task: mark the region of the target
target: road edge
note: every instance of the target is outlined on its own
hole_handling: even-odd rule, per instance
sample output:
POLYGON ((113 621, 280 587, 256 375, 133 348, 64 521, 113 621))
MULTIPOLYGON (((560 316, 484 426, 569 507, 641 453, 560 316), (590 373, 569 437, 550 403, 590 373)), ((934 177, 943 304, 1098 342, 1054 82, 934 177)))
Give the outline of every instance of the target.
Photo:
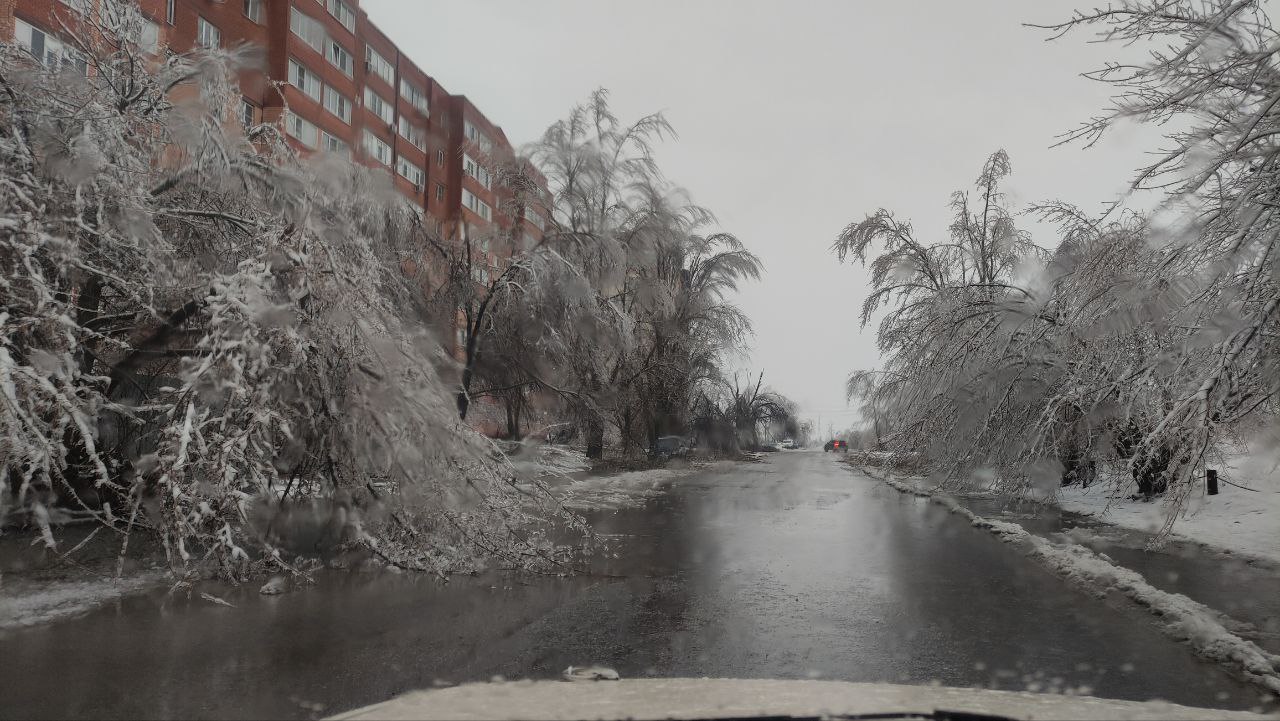
POLYGON ((1047 539, 1027 531, 1019 525, 985 518, 966 508, 957 499, 916 488, 851 462, 852 468, 905 494, 924 498, 968 519, 973 526, 987 531, 1005 543, 1022 546, 1026 553, 1065 581, 1073 582, 1099 595, 1115 590, 1166 623, 1158 624, 1163 633, 1175 640, 1188 643, 1197 655, 1226 667, 1244 680, 1280 697, 1280 655, 1271 654, 1250 641, 1230 632, 1218 619, 1224 615, 1186 596, 1155 588, 1136 571, 1117 565, 1091 550, 1078 544, 1056 546, 1047 539))

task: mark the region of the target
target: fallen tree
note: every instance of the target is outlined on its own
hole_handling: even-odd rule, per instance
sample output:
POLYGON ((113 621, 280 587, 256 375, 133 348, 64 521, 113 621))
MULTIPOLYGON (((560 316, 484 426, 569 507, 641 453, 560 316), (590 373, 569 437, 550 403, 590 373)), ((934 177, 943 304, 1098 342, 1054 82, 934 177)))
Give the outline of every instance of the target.
POLYGON ((559 569, 570 552, 546 540, 549 522, 581 526, 535 479, 519 478, 501 454, 458 420, 453 391, 435 371, 449 362, 432 336, 418 279, 409 274, 429 240, 419 212, 394 192, 389 175, 331 156, 299 157, 274 122, 244 129, 234 119, 240 96, 234 80, 258 59, 248 50, 204 50, 158 58, 141 46, 144 19, 131 3, 109 2, 67 33, 82 64, 33 57, 16 45, 0 47, 0 263, 4 264, 0 341, 0 520, 32 525, 55 548, 59 521, 90 518, 117 535, 122 560, 138 533, 158 540, 172 569, 238 578, 273 568, 298 570, 297 562, 339 548, 358 548, 401 567, 444 573, 493 565, 559 569))

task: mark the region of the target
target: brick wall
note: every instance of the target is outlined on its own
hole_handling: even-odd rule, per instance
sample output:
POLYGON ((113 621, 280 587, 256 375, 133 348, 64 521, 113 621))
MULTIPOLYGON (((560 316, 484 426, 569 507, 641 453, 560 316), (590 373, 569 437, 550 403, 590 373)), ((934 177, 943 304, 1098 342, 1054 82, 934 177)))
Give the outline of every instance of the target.
POLYGON ((0 0, 0 41, 10 41, 14 38, 15 26, 14 22, 17 0, 0 0))

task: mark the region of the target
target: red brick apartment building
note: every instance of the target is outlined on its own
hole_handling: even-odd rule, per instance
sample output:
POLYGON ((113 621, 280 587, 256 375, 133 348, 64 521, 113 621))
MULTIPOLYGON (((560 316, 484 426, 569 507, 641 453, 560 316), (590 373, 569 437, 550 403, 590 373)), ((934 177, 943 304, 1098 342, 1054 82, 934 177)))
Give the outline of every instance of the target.
MULTIPOLYGON (((342 152, 367 165, 385 168, 401 192, 421 206, 429 219, 448 237, 469 231, 477 238, 496 228, 510 233, 522 246, 539 240, 546 222, 538 210, 528 209, 517 219, 504 212, 504 200, 511 196, 489 172, 493 160, 514 155, 505 134, 463 95, 452 94, 401 51, 369 19, 356 0, 139 0, 140 7, 153 24, 156 51, 185 52, 199 44, 231 47, 247 42, 266 49, 265 74, 253 73, 242 79, 242 117, 245 122, 280 122, 294 145, 303 150, 342 152), (285 83, 282 89, 263 81, 267 78, 285 83)), ((63 52, 56 28, 74 23, 80 13, 93 10, 98 0, 0 0, 0 40, 14 40, 45 60, 63 52)), ((513 251, 496 243, 478 259, 495 268, 513 251)), ((530 169, 544 193, 546 180, 530 169)))
MULTIPOLYGON (((387 169, 399 190, 422 208, 427 218, 444 236, 490 237, 496 229, 513 242, 478 243, 475 250, 476 280, 483 282, 510 257, 516 244, 527 247, 541 238, 547 220, 532 207, 516 219, 503 209, 511 194, 491 174, 492 160, 513 156, 513 150, 501 128, 490 120, 463 95, 452 94, 410 59, 371 22, 357 0, 137 0, 154 28, 146 39, 157 51, 185 52, 198 45, 233 47, 247 42, 265 49, 265 69, 242 77, 241 119, 246 123, 278 122, 299 150, 347 153, 358 162, 387 169)), ((81 13, 94 11, 99 0, 0 0, 0 40, 17 42, 44 62, 61 61, 67 49, 58 40, 58 28, 74 25, 81 13)), ((532 168, 528 169, 546 196, 546 180, 532 168)), ((461 340, 454 337, 456 354, 461 340)))

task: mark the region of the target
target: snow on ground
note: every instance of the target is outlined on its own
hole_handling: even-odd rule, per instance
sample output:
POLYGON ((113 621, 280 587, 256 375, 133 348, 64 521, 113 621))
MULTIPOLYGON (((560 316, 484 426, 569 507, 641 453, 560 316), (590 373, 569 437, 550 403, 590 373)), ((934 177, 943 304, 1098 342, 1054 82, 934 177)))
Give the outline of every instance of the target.
MULTIPOLYGON (((1207 496, 1202 482, 1171 529, 1174 535, 1233 553, 1264 558, 1280 564, 1280 473, 1277 469, 1280 458, 1280 449, 1266 449, 1255 442, 1252 453, 1247 446, 1229 456, 1220 468, 1221 478, 1219 495, 1207 496), (1256 489, 1250 491, 1236 485, 1256 489)), ((1070 487, 1058 491, 1058 503, 1065 510, 1095 517, 1116 525, 1154 533, 1161 528, 1167 513, 1166 505, 1160 501, 1145 502, 1128 498, 1132 489, 1116 490, 1113 484, 1104 482, 1086 488, 1070 487)))
POLYGON ((1183 595, 1160 590, 1151 585, 1138 573, 1113 563, 1103 555, 1075 543, 1060 544, 1029 532, 1016 523, 987 519, 964 507, 961 502, 949 496, 932 493, 924 479, 899 479, 876 473, 875 477, 902 492, 925 497, 955 513, 968 518, 973 526, 987 530, 1005 542, 1018 545, 1030 555, 1073 584, 1100 595, 1115 592, 1121 593, 1163 620, 1163 629, 1167 635, 1187 643, 1201 656, 1229 667, 1246 679, 1280 695, 1280 656, 1271 654, 1228 630, 1223 623, 1229 621, 1221 614, 1183 595))
POLYGON ((86 612, 98 606, 121 597, 153 588, 163 580, 163 574, 156 572, 125 577, 75 581, 70 580, 48 581, 37 585, 30 582, 17 584, 7 579, 0 587, 0 631, 45 623, 86 612))
POLYGON ((533 441, 518 442, 506 441, 495 441, 495 446, 505 454, 508 460, 519 475, 528 478, 562 475, 581 472, 590 468, 590 461, 582 451, 566 445, 546 444, 533 441))
MULTIPOLYGON (((1280 564, 1280 445, 1255 441, 1239 447, 1219 465, 1209 465, 1220 470, 1220 493, 1215 496, 1207 496, 1202 480, 1172 528, 1173 536, 1236 554, 1261 558, 1280 564)), ((1094 517, 1113 525, 1155 534, 1163 527, 1169 509, 1162 500, 1147 502, 1128 498, 1136 492, 1136 485, 1127 482, 1117 489, 1112 479, 1104 478, 1086 488, 1075 486, 1058 489, 1054 500, 1063 510, 1094 517)), ((931 491, 936 484, 930 478, 898 476, 894 478, 921 491, 931 491)), ((979 488, 966 491, 965 496, 982 496, 984 491, 979 488)))
POLYGON ((571 481, 562 491, 562 503, 569 508, 580 510, 615 509, 630 505, 637 505, 660 493, 663 486, 678 477, 693 472, 692 468, 679 470, 663 468, 658 468, 604 476, 592 476, 571 481))
POLYGON ((616 509, 627 506, 638 505, 661 493, 664 487, 679 478, 699 471, 734 464, 730 461, 719 461, 711 463, 697 463, 675 467, 650 469, 603 476, 592 476, 575 479, 556 489, 566 507, 576 510, 616 509))

